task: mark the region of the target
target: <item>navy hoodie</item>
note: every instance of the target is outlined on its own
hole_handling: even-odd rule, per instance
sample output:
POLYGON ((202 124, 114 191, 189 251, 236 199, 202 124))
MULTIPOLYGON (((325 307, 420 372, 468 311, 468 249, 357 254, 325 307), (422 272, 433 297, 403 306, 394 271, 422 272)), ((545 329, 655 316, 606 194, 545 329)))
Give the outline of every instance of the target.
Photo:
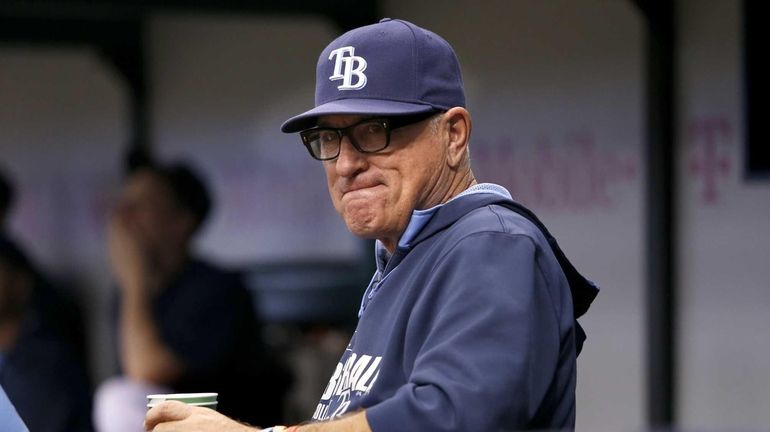
POLYGON ((501 198, 495 194, 484 193, 459 196, 437 209, 408 245, 400 243, 383 272, 378 272, 368 290, 357 327, 312 417, 322 421, 365 408, 368 422, 374 432, 401 431, 502 431, 573 428, 575 419, 576 325, 570 286, 543 232, 526 218, 496 203, 501 198))

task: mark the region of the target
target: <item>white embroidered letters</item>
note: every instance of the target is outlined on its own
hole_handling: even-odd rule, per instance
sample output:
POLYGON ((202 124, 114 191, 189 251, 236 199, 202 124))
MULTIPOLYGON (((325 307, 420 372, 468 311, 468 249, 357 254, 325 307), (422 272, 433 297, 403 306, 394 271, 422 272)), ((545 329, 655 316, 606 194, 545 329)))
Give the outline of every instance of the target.
POLYGON ((331 81, 342 80, 342 84, 337 87, 340 90, 358 90, 363 88, 367 82, 367 77, 363 72, 367 66, 366 60, 362 57, 354 55, 355 48, 351 46, 347 46, 331 51, 329 59, 335 61, 333 74, 329 78, 331 81))

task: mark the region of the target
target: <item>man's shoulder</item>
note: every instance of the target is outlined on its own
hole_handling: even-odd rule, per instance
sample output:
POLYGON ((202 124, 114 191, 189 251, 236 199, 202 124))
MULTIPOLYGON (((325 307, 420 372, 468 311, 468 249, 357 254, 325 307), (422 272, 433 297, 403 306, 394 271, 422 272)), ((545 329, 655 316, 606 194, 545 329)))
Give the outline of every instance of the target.
POLYGON ((520 214, 509 208, 500 204, 490 204, 472 210, 459 219, 450 227, 449 231, 454 235, 466 236, 478 233, 497 233, 501 235, 518 236, 523 236, 531 238, 536 243, 546 242, 541 231, 529 220, 520 214))
POLYGON ((187 296, 201 299, 208 299, 219 302, 238 302, 243 300, 248 293, 240 272, 224 268, 211 262, 200 259, 191 259, 188 263, 180 276, 169 287, 166 291, 168 297, 176 297, 183 292, 187 296))
POLYGON ((236 284, 240 283, 241 273, 232 269, 226 268, 209 260, 198 258, 192 258, 189 262, 185 269, 185 278, 189 280, 198 281, 208 283, 213 281, 224 282, 228 282, 232 284, 236 284))
POLYGON ((485 233, 495 236, 522 237, 527 237, 537 244, 547 244, 542 232, 530 218, 535 218, 531 212, 508 197, 493 193, 484 193, 480 192, 462 195, 451 200, 440 208, 417 237, 415 243, 429 238, 450 240, 456 237, 463 238, 474 234, 485 233))
POLYGON ((430 253, 443 255, 449 253, 469 254, 476 256, 484 256, 484 249, 494 248, 499 252, 497 256, 501 259, 512 254, 519 254, 529 250, 532 258, 540 262, 545 268, 552 269, 558 268, 558 263, 544 234, 533 222, 523 215, 504 205, 493 203, 472 209, 454 222, 443 231, 434 236, 432 242, 428 242, 430 253))

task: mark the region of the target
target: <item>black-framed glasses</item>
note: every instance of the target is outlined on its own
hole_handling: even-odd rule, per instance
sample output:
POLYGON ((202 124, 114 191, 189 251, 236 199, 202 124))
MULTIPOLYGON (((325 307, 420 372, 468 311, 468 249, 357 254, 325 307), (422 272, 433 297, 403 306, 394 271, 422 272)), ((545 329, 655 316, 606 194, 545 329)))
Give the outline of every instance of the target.
POLYGON ((353 147, 361 153, 375 153, 386 149, 390 142, 390 134, 392 130, 422 121, 434 116, 438 112, 430 112, 407 116, 366 118, 344 128, 317 127, 300 132, 302 142, 313 158, 322 161, 336 159, 340 155, 341 141, 344 136, 348 137, 353 147))

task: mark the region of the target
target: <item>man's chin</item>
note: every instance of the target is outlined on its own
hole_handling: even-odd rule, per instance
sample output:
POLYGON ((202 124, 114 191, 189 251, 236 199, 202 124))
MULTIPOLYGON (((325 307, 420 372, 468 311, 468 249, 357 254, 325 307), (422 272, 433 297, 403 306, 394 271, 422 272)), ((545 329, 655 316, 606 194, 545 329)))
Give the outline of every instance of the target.
POLYGON ((378 230, 371 225, 366 223, 361 223, 360 221, 346 222, 347 228, 352 234, 360 238, 365 239, 376 239, 378 234, 378 230))
POLYGON ((347 208, 343 215, 343 218, 349 231, 356 236, 365 239, 372 239, 376 238, 379 231, 376 216, 374 212, 368 209, 356 208, 358 209, 353 209, 347 208))

